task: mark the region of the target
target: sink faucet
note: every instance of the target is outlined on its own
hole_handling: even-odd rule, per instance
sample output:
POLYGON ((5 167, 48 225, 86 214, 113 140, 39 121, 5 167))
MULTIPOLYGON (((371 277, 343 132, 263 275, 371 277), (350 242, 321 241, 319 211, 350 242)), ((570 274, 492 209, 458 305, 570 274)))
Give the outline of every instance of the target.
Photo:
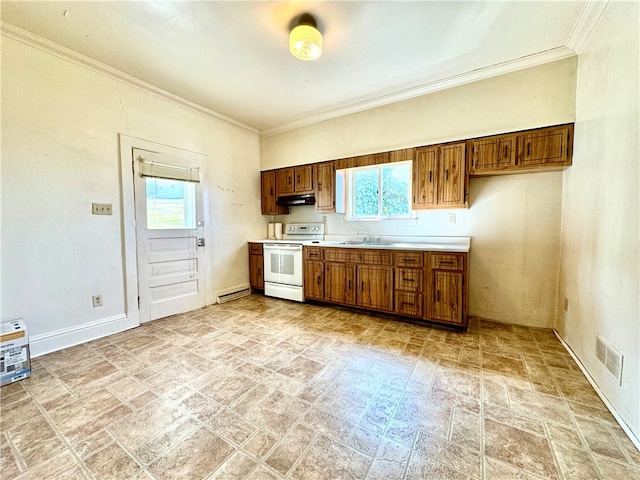
POLYGON ((368 235, 369 239, 368 238, 368 242, 366 238, 363 239, 363 242, 366 243, 373 243, 372 233, 371 235, 369 232, 364 231, 360 231, 355 235, 368 235))

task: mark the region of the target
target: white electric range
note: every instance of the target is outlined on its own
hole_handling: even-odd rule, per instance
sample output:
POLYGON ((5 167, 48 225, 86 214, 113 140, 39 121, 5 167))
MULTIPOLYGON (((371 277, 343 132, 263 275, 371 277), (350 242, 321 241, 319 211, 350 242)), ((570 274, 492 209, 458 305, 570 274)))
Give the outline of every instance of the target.
POLYGON ((263 242, 264 262, 264 295, 302 302, 304 301, 304 281, 302 248, 304 243, 323 240, 324 236, 324 223, 297 223, 295 224, 287 224, 284 229, 283 239, 279 240, 267 240, 263 242))

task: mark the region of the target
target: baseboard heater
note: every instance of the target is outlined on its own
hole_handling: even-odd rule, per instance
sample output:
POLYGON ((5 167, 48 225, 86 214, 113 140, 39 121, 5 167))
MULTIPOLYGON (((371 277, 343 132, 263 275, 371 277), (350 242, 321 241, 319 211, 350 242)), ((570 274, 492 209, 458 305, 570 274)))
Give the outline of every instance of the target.
POLYGON ((251 288, 244 288, 242 289, 222 294, 223 295, 218 295, 217 299, 217 303, 220 304, 239 299, 251 295, 251 288))

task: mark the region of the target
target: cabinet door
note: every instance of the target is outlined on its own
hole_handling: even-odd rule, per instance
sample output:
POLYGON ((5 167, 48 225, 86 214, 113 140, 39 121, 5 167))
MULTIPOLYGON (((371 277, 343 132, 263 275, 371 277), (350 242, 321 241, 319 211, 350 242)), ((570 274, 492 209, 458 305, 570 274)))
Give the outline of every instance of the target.
POLYGON ((249 262, 250 284, 251 287, 259 289, 264 289, 263 268, 263 255, 249 255, 249 262))
POLYGON ((423 296, 418 293, 400 291, 396 291, 395 304, 396 305, 395 310, 398 314, 422 318, 423 306, 423 296))
POLYGON ((306 165, 299 167, 295 167, 294 172, 294 189, 295 193, 313 193, 314 189, 313 184, 314 184, 313 173, 313 165, 306 165))
POLYGON ((465 147, 464 142, 455 144, 443 145, 440 152, 440 160, 441 164, 440 177, 441 181, 440 186, 440 200, 439 204, 446 207, 466 207, 466 200, 465 196, 466 188, 465 147))
POLYGON ((324 162, 315 166, 315 175, 316 179, 315 184, 315 195, 316 199, 315 210, 317 212, 335 212, 335 189, 334 185, 335 177, 335 171, 334 162, 324 162))
POLYGON ((413 164, 413 209, 420 209, 429 208, 435 206, 437 202, 437 186, 438 146, 417 148, 413 164))
POLYGON ((562 165, 566 163, 570 164, 570 142, 572 130, 570 126, 546 128, 519 135, 518 158, 518 164, 522 166, 542 166, 552 164, 562 165))
POLYGON ((276 187, 277 196, 293 194, 294 192, 294 167, 288 168, 283 168, 276 170, 276 181, 277 189, 276 187))
POLYGON ((429 319, 451 323, 459 324, 463 324, 463 274, 459 272, 431 270, 431 305, 429 311, 429 319))
POLYGON ((395 285, 395 289, 417 293, 422 293, 423 289, 423 282, 422 280, 424 271, 422 269, 404 268, 396 268, 395 285))
POLYGON ((309 299, 324 300, 324 264, 321 262, 315 262, 305 261, 304 268, 304 292, 305 298, 309 299))
POLYGON ((355 305, 356 296, 355 295, 355 265, 351 264, 331 263, 325 263, 325 300, 343 304, 348 304, 355 305))
POLYGON ((276 195, 276 170, 268 171, 261 172, 261 207, 263 215, 289 214, 289 210, 288 207, 277 206, 276 203, 277 196, 276 195))
POLYGON ((500 135, 472 140, 469 142, 470 148, 470 174, 487 174, 514 167, 517 152, 515 135, 500 135))
POLYGON ((392 311, 393 307, 393 275, 392 268, 379 266, 370 266, 359 266, 357 272, 358 283, 357 300, 357 305, 367 308, 371 308, 381 310, 392 311))

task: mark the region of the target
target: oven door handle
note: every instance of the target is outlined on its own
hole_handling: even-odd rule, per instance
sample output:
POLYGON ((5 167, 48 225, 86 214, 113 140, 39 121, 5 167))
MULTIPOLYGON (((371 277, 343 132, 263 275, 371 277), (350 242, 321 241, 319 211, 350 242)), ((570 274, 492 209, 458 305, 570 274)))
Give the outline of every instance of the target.
POLYGON ((301 251, 302 249, 302 245, 298 245, 278 244, 271 244, 267 245, 265 244, 264 246, 264 250, 282 250, 297 251, 301 251))

